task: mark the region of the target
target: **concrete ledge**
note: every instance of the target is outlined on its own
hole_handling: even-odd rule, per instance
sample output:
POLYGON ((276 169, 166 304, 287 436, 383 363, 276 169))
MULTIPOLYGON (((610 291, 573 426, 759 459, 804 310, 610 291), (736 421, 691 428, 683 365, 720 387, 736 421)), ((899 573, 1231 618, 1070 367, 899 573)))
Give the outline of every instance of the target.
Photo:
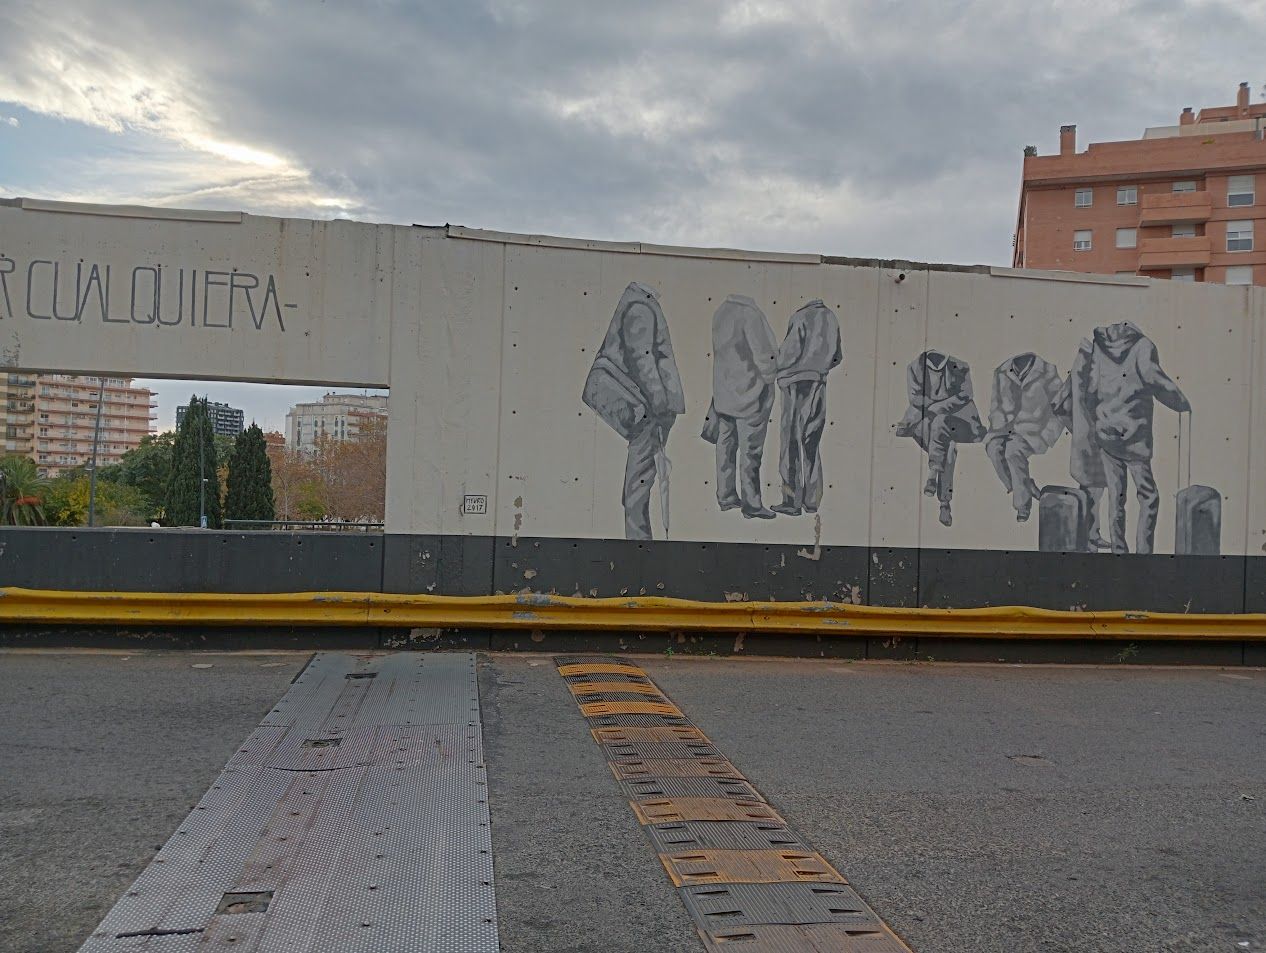
POLYGON ((820 602, 709 602, 649 597, 592 599, 530 594, 467 597, 363 592, 235 593, 93 592, 0 588, 0 624, 71 625, 289 627, 365 627, 403 629, 595 630, 599 631, 768 633, 785 637, 922 636, 942 639, 977 638, 1118 640, 1266 641, 1266 613, 1244 614, 1061 611, 1017 606, 968 609, 899 608, 820 602))

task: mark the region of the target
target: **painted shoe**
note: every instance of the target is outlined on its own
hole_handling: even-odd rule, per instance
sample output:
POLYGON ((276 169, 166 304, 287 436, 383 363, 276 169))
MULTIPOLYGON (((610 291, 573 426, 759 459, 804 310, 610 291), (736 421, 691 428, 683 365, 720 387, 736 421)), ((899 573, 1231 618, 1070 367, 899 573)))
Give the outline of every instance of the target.
POLYGON ((743 509, 742 514, 745 518, 774 519, 776 515, 774 511, 768 508, 763 507, 752 509, 743 509))
POLYGON ((802 512, 801 508, 789 503, 777 503, 771 507, 773 512, 781 515, 792 516, 799 516, 802 512))
POLYGON ((923 494, 930 497, 936 495, 938 487, 938 479, 936 474, 930 474, 923 489, 923 494))
POLYGON ((949 503, 943 503, 940 505, 938 518, 940 523, 944 526, 948 527, 952 525, 952 513, 949 503))
POLYGON ((722 511, 732 510, 741 506, 741 500, 737 498, 733 498, 735 499, 719 501, 719 506, 722 511))

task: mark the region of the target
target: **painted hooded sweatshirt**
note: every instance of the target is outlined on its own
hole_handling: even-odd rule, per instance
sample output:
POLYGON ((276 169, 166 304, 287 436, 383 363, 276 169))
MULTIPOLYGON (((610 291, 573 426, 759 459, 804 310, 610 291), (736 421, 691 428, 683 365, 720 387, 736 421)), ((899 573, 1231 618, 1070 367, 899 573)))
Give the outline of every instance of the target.
POLYGON ((1115 458, 1128 461, 1148 461, 1153 455, 1153 420, 1155 399, 1179 413, 1190 409, 1186 397, 1169 376, 1161 369, 1155 344, 1130 322, 1122 322, 1094 330, 1089 382, 1092 394, 1096 437, 1101 448, 1115 458))
POLYGON ((975 404, 969 366, 966 362, 934 350, 929 350, 920 355, 907 366, 907 387, 910 405, 898 427, 898 433, 907 432, 926 417, 949 416, 967 424, 974 439, 979 440, 986 433, 975 404))
POLYGON ((1071 443, 1069 473, 1080 487, 1105 487, 1106 479, 1101 452, 1095 430, 1094 410, 1090 402, 1091 394, 1089 379, 1093 350, 1093 345, 1089 339, 1082 338, 1071 370, 1052 403, 1053 411, 1071 435, 1071 443))
POLYGON ((775 379, 777 348, 773 333, 764 314, 750 297, 730 295, 715 312, 712 324, 714 404, 717 412, 730 417, 743 418, 766 412, 761 409, 761 402, 767 388, 775 379))
POLYGON ((666 319, 658 301, 658 291, 648 286, 633 281, 626 289, 617 307, 599 352, 627 374, 638 386, 652 415, 660 417, 685 413, 685 403, 681 380, 675 360, 666 319))
POLYGON ((1030 352, 1006 360, 995 370, 989 417, 989 430, 985 440, 1013 435, 1024 440, 1034 453, 1043 453, 1057 442, 1064 428, 1052 410, 1052 402, 1059 392, 1061 383, 1057 367, 1030 352))
POLYGON ((834 312, 818 298, 807 303, 791 316, 786 335, 777 355, 777 381, 780 385, 808 381, 824 381, 829 371, 843 362, 841 337, 838 320, 834 312))

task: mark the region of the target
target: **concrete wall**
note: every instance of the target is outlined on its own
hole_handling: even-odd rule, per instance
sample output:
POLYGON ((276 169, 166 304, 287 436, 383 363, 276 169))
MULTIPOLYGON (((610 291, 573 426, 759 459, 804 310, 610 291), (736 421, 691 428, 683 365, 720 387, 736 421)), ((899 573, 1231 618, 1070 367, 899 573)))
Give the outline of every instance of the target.
MULTIPOLYGON (((1266 482, 1262 478, 1266 390, 1266 297, 1257 289, 997 270, 941 270, 896 263, 877 267, 784 256, 716 252, 704 257, 637 246, 588 247, 513 236, 467 233, 461 238, 432 235, 425 240, 421 320, 396 329, 393 352, 388 518, 391 530, 412 533, 612 539, 625 535, 621 495, 627 443, 580 400, 585 379, 625 286, 633 280, 657 288, 683 385, 685 408, 666 442, 671 471, 671 526, 665 535, 656 494, 651 508, 655 537, 699 541, 1016 551, 1037 549, 1037 516, 1021 523, 981 443, 959 444, 950 527, 940 525, 938 502, 922 496, 929 456, 894 428, 908 408, 906 365, 932 347, 969 364, 980 416, 988 417, 995 368, 1020 352, 1033 351, 1067 373, 1081 341, 1102 325, 1131 321, 1154 342, 1163 367, 1193 405, 1192 480, 1222 493, 1222 554, 1260 553, 1266 538, 1266 482), (822 458, 826 488, 817 521, 810 515, 750 521, 717 506, 714 448, 699 437, 712 395, 712 312, 730 294, 749 295, 766 314, 779 341, 792 311, 819 297, 839 315, 845 362, 828 376, 822 458), (487 496, 486 513, 462 514, 466 495, 487 496)), ((1188 478, 1179 472, 1179 415, 1155 403, 1153 468, 1161 499, 1154 551, 1174 553, 1175 495, 1188 478)), ((1037 484, 1071 485, 1069 434, 1029 461, 1037 484)), ((760 477, 767 503, 779 499, 779 407, 773 407, 760 477)), ((1131 488, 1129 538, 1133 550, 1137 509, 1131 488)))
MULTIPOLYGON (((22 369, 390 386, 387 529, 378 580, 388 590, 479 593, 523 588, 577 592, 844 599, 889 604, 999 604, 1238 611, 1260 597, 1266 517, 1266 293, 1260 290, 1117 278, 582 241, 473 231, 279 220, 242 215, 72 206, 16 200, 0 205, 0 365, 22 369), (1151 465, 1159 488, 1159 515, 1151 558, 1039 551, 1038 509, 1021 522, 980 441, 958 444, 950 526, 942 525, 939 500, 923 495, 930 455, 896 427, 910 408, 906 366, 930 349, 969 365, 979 416, 987 423, 997 366, 1031 351, 1067 374, 1082 339, 1117 322, 1131 322, 1154 343, 1162 366, 1193 406, 1192 482, 1216 488, 1223 508, 1218 554, 1175 557, 1176 492, 1189 481, 1180 468, 1178 415, 1157 403, 1151 465), (716 450, 699 436, 714 393, 712 316, 728 295, 746 295, 766 316, 777 345, 797 308, 818 297, 839 316, 844 362, 826 377, 821 446, 823 495, 819 512, 757 520, 718 506, 716 450), (670 527, 663 527, 658 479, 650 472, 650 540, 629 532, 621 502, 629 444, 583 403, 582 390, 617 304, 632 281, 655 289, 671 338, 684 403, 663 449, 671 462, 670 527), (154 277, 161 275, 158 313, 152 308, 154 277)), ((195 588, 205 577, 248 588, 356 588, 315 564, 285 556, 285 571, 226 576, 212 564, 191 563, 191 578, 82 559, 63 539, 63 556, 0 561, 0 585, 84 577, 109 586, 195 588)), ((781 403, 773 403, 761 452, 760 483, 766 505, 780 500, 781 403)), ((1073 486, 1069 435, 1029 460, 1036 484, 1073 486)), ((152 546, 207 548, 202 536, 162 535, 152 546)), ((262 544, 249 534, 229 546, 236 567, 262 544)), ((1133 551, 1138 508, 1130 488, 1128 539, 1133 551)))

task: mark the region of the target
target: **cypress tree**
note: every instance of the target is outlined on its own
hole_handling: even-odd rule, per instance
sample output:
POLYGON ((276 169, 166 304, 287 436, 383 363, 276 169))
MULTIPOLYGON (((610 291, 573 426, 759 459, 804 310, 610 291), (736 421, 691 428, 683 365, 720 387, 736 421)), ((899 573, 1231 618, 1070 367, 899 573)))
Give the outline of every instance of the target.
POLYGON ((271 482, 271 467, 262 430, 253 422, 236 439, 229 461, 226 483, 225 516, 230 519, 275 520, 274 497, 271 482))
POLYGON ((204 399, 191 398, 187 414, 177 431, 173 448, 171 469, 167 490, 165 510, 169 524, 180 526, 199 526, 201 481, 205 476, 205 510, 208 528, 221 528, 220 486, 216 466, 216 454, 211 422, 204 399))

